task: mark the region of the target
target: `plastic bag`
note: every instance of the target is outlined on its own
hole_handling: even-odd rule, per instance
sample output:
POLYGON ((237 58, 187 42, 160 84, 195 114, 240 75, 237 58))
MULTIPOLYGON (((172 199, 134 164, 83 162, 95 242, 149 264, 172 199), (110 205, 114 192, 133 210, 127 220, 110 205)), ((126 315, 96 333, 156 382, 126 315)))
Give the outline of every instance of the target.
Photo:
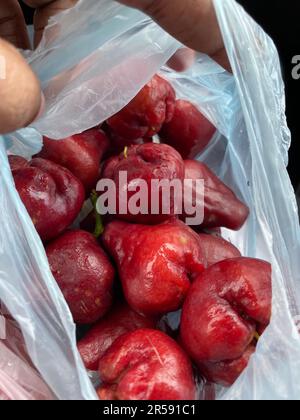
POLYGON ((23 338, 21 332, 15 322, 10 318, 9 314, 2 315, 0 310, 0 400, 53 400, 54 396, 33 366, 28 356, 23 338))
POLYGON ((266 259, 273 264, 273 313, 271 325, 259 341, 256 353, 247 369, 230 389, 221 389, 218 395, 220 399, 300 399, 300 336, 295 325, 300 319, 300 234, 296 200, 286 169, 290 135, 285 120, 284 89, 277 52, 271 40, 234 0, 214 0, 215 6, 234 74, 230 75, 206 56, 199 55, 194 67, 183 74, 176 74, 163 66, 180 45, 150 20, 137 11, 129 9, 109 0, 82 0, 72 9, 52 19, 39 48, 28 56, 28 60, 40 78, 47 101, 47 110, 43 118, 29 128, 7 136, 0 144, 0 204, 1 208, 0 255, 0 297, 21 327, 31 360, 58 399, 95 399, 95 394, 76 349, 74 325, 66 304, 50 272, 43 247, 26 211, 14 188, 4 145, 9 153, 20 153, 28 157, 41 148, 41 133, 57 139, 79 132, 96 125, 121 109, 159 69, 173 83, 178 95, 193 101, 218 128, 219 134, 200 157, 250 206, 251 216, 245 227, 239 232, 222 231, 225 236, 238 246, 244 255, 266 259))

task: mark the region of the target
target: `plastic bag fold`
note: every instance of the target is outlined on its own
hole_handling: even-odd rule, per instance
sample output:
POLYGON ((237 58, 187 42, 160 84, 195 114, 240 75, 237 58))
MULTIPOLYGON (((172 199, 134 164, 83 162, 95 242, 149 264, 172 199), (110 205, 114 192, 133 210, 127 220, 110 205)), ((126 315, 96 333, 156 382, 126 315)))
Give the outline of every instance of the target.
POLYGON ((234 0, 213 0, 233 72, 229 74, 206 56, 198 55, 195 65, 185 73, 178 74, 163 66, 181 45, 141 13, 108 0, 82 0, 74 8, 52 19, 39 48, 28 56, 28 61, 40 78, 47 102, 46 114, 29 128, 5 137, 0 143, 0 223, 0 297, 20 325, 32 362, 57 399, 94 399, 96 396, 76 349, 75 327, 66 304, 50 272, 42 244, 15 190, 7 160, 7 152, 28 156, 40 150, 42 134, 57 139, 88 129, 104 121, 128 103, 148 80, 158 71, 172 82, 179 97, 191 100, 218 127, 218 134, 199 158, 208 164, 251 208, 251 217, 240 232, 223 231, 224 236, 238 246, 244 255, 269 260, 273 267, 273 314, 270 326, 260 340, 256 352, 245 372, 231 388, 219 390, 218 398, 228 400, 300 399, 300 338, 296 325, 300 312, 300 233, 296 199, 286 169, 288 151, 291 138, 286 124, 284 88, 277 51, 272 41, 234 0))

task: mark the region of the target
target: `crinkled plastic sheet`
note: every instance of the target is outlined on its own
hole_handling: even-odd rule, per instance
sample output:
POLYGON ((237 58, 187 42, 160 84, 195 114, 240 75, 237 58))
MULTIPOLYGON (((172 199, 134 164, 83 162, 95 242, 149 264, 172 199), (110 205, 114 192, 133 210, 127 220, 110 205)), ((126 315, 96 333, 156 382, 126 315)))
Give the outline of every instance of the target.
POLYGON ((33 366, 28 356, 23 338, 21 332, 15 322, 6 316, 1 315, 0 310, 0 400, 54 400, 54 396, 33 366))
POLYGON ((43 118, 27 129, 6 137, 0 148, 1 167, 0 213, 0 296, 21 327, 31 359, 58 399, 92 399, 96 397, 76 350, 74 325, 66 304, 50 273, 43 247, 15 190, 7 161, 4 143, 9 153, 18 153, 29 156, 41 148, 41 134, 58 139, 87 129, 103 121, 126 105, 155 72, 159 71, 173 83, 179 97, 188 98, 196 104, 218 128, 219 132, 201 157, 247 203, 251 210, 250 219, 240 232, 231 232, 224 229, 223 234, 240 248, 244 255, 266 259, 273 264, 273 313, 271 325, 259 341, 257 350, 245 372, 230 389, 221 389, 218 394, 220 399, 300 399, 300 338, 296 325, 300 312, 300 236, 296 200, 286 169, 290 135, 286 125, 284 89, 277 52, 272 41, 234 0, 214 0, 215 6, 234 74, 230 75, 206 56, 199 55, 193 68, 182 74, 176 74, 163 66, 180 45, 141 13, 121 6, 109 0, 82 0, 75 8, 53 18, 37 51, 28 55, 28 60, 40 78, 47 101, 47 110, 43 118))

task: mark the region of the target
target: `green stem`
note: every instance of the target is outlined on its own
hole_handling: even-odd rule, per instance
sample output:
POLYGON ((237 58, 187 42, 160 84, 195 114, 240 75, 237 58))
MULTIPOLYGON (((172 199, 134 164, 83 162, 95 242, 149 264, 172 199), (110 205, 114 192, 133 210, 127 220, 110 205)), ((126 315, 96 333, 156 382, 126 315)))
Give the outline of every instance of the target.
POLYGON ((94 208, 95 220, 95 229, 93 234, 97 240, 103 233, 104 231, 104 228, 102 218, 100 214, 98 213, 96 205, 97 205, 98 195, 96 191, 94 190, 93 190, 90 197, 92 204, 94 208))

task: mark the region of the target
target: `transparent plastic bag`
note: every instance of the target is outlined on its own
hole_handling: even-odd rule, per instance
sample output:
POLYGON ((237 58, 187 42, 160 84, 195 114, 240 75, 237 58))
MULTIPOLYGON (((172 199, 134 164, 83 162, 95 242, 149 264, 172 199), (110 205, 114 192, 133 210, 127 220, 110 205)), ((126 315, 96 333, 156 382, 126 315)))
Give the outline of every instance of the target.
POLYGON ((33 366, 27 353, 25 344, 20 330, 16 324, 5 311, 6 315, 2 315, 0 310, 0 401, 5 400, 53 400, 54 396, 33 366))
POLYGON ((244 255, 266 259, 273 264, 273 313, 271 325, 259 341, 257 350, 246 370, 231 388, 219 390, 219 399, 300 399, 300 337, 296 327, 300 312, 300 234, 296 200, 286 169, 290 135, 285 121, 284 89, 277 52, 271 40, 234 0, 214 0, 215 6, 234 74, 229 74, 206 56, 200 54, 194 66, 184 74, 176 74, 163 66, 180 45, 150 20, 137 11, 126 8, 110 0, 81 0, 76 7, 53 18, 38 49, 28 54, 28 60, 40 78, 47 101, 46 115, 30 127, 8 136, 0 143, 0 204, 1 208, 0 255, 0 296, 20 326, 32 361, 58 399, 94 399, 96 396, 76 349, 75 328, 66 304, 50 272, 43 247, 30 219, 15 190, 7 160, 6 152, 29 156, 38 151, 42 145, 41 134, 58 139, 85 130, 103 121, 126 105, 155 72, 159 71, 172 82, 179 96, 192 100, 217 127, 219 133, 200 157, 249 205, 252 212, 248 222, 240 232, 223 231, 224 236, 238 246, 244 255))

